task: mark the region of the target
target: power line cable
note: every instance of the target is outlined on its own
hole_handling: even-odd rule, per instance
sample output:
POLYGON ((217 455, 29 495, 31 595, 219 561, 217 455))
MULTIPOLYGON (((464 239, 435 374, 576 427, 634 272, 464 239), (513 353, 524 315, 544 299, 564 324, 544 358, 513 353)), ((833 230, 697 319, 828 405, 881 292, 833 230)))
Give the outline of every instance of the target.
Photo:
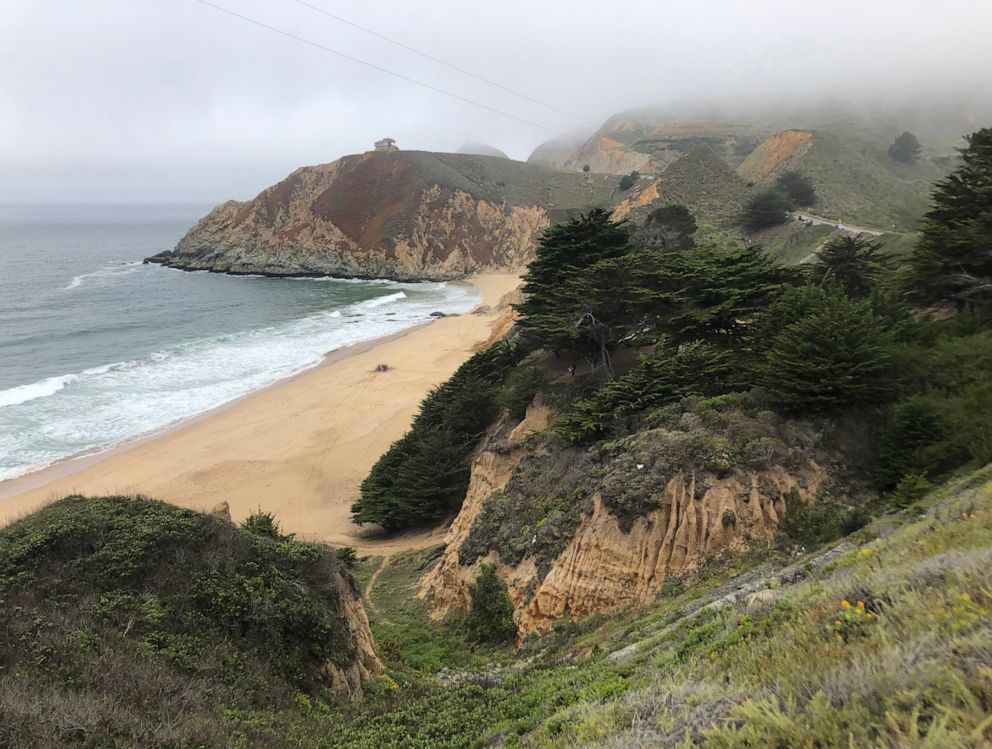
POLYGON ((475 73, 471 71, 422 51, 371 29, 363 26, 303 0, 295 0, 298 4, 366 33, 431 61, 449 68, 494 87, 588 125, 596 125, 596 123, 555 106, 475 73))
POLYGON ((579 140, 563 132, 474 100, 418 80, 392 70, 347 54, 281 29, 215 4, 206 0, 195 0, 199 3, 231 16, 315 48, 398 78, 405 81, 500 115, 572 140, 579 140))

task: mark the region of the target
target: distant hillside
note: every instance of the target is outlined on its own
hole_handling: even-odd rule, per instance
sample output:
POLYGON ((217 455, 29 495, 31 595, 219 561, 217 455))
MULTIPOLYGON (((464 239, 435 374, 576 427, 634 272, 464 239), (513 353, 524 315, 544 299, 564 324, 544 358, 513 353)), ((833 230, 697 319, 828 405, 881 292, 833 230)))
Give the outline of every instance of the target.
POLYGON ((361 601, 348 574, 330 549, 287 539, 263 521, 255 533, 233 526, 229 521, 148 500, 119 497, 92 498, 68 497, 0 530, 0 747, 286 746, 257 732, 266 726, 238 720, 259 708, 276 709, 360 695, 365 678, 381 669, 361 601))
POLYGON ((615 218, 630 218, 638 222, 642 221, 651 210, 666 205, 683 204, 698 218, 726 228, 734 225, 748 194, 748 190, 743 180, 722 160, 707 147, 699 147, 665 167, 648 185, 617 205, 614 214, 615 218))
POLYGON ((901 164, 888 157, 886 141, 818 130, 785 130, 763 141, 737 168, 741 177, 759 187, 771 184, 783 172, 792 170, 804 173, 812 180, 819 198, 815 211, 844 223, 860 224, 885 230, 896 229, 913 230, 926 209, 932 184, 946 172, 948 165, 940 166, 927 157, 914 165, 901 164))
POLYGON ((655 108, 638 109, 613 115, 586 141, 568 150, 560 141, 536 148, 544 162, 562 170, 626 174, 635 170, 644 175, 657 175, 687 155, 705 148, 738 172, 744 181, 757 188, 767 186, 785 170, 798 170, 809 174, 821 198, 815 209, 830 219, 890 231, 913 231, 927 204, 931 185, 954 166, 954 145, 961 142, 960 134, 968 129, 963 123, 975 118, 971 109, 958 107, 934 115, 922 103, 915 108, 820 106, 793 106, 759 114, 754 112, 731 118, 655 108), (895 137, 907 128, 917 128, 924 147, 919 164, 906 166, 891 160, 886 150, 895 137))
POLYGON ((569 157, 584 140, 584 137, 558 136, 538 145, 528 157, 527 162, 534 165, 557 168, 560 163, 569 157))
MULTIPOLYGON (((711 150, 732 165, 736 165, 770 132, 768 128, 746 123, 739 123, 661 115, 653 110, 636 110, 617 114, 610 118, 582 144, 575 144, 571 150, 548 150, 553 156, 546 161, 559 168, 570 170, 580 170, 587 166, 594 172, 622 174, 635 170, 653 175, 680 158, 702 147, 711 150)), ((535 154, 546 147, 542 146, 535 150, 535 154)))
POLYGON ((298 169, 282 181, 245 203, 230 201, 217 207, 186 234, 175 250, 150 259, 176 268, 277 275, 333 275, 403 279, 448 279, 486 268, 521 268, 530 260, 536 239, 549 224, 575 210, 608 205, 615 200, 616 177, 562 172, 530 164, 488 156, 401 151, 348 156, 332 163, 298 169))
POLYGON ((506 153, 501 150, 484 143, 473 141, 467 141, 459 148, 457 153, 462 154, 489 156, 507 159, 509 158, 506 153))

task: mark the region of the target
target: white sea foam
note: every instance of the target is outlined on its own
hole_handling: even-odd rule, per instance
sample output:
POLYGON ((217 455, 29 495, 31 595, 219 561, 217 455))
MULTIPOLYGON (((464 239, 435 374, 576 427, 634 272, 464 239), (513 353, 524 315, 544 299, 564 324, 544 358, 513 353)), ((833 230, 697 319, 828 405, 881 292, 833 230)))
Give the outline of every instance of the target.
POLYGON ((69 290, 77 288, 86 283, 95 281, 99 281, 105 283, 118 280, 120 277, 142 271, 142 262, 123 262, 109 265, 95 271, 74 276, 64 288, 64 290, 69 290))
POLYGON ((0 408, 17 405, 40 398, 50 396, 61 390, 70 383, 78 379, 79 375, 71 374, 47 378, 37 382, 0 391, 0 408))
POLYGON ((361 303, 361 307, 365 309, 374 309, 386 305, 394 303, 407 298, 407 296, 404 292, 400 291, 395 293, 379 297, 361 303))
POLYGON ((441 284, 394 284, 382 285, 383 296, 316 313, 294 321, 241 332, 200 338, 158 350, 138 359, 116 362, 0 391, 0 481, 71 456, 113 446, 216 407, 319 363, 326 353, 351 344, 394 333, 429 320, 431 312, 459 313, 468 311, 479 299, 470 287, 441 284))

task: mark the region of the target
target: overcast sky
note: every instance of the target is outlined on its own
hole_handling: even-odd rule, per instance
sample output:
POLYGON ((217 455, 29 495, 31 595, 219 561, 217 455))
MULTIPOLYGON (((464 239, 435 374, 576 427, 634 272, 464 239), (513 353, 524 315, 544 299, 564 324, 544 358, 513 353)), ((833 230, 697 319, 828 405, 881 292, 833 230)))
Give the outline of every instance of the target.
MULTIPOLYGON (((193 0, 0 0, 0 201, 218 201, 252 196, 299 165, 330 161, 342 155, 369 149, 376 138, 392 135, 403 148, 454 150, 467 138, 486 142, 522 159, 542 140, 584 123, 407 52, 291 0, 210 0, 216 4, 303 38, 543 126, 536 127, 413 84, 251 24, 193 0)), ((577 0, 306 0, 319 7, 596 124, 616 111, 691 96, 716 102, 742 97, 785 96, 814 89, 835 96, 898 91, 930 91, 968 83, 977 97, 992 98, 992 0, 832 0, 828 2, 753 0, 628 0, 624 2, 577 0)))

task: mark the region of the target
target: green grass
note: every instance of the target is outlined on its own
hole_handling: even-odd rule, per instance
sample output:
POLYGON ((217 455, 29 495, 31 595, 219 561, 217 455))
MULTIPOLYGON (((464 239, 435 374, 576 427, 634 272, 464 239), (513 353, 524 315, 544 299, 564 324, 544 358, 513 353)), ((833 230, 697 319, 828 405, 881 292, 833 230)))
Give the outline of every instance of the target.
POLYGON ((421 678, 433 675, 445 668, 468 668, 490 664, 506 659, 510 654, 509 648, 496 649, 481 647, 470 642, 459 618, 446 623, 433 622, 429 617, 426 604, 417 597, 417 589, 421 578, 437 557, 439 548, 398 553, 385 561, 379 556, 360 566, 357 577, 364 580, 368 615, 379 652, 391 676, 401 683, 412 684, 421 678), (371 590, 367 587, 374 573, 375 577, 371 590))
MULTIPOLYGON (((131 531, 94 558, 91 533, 67 547, 68 529, 103 527, 72 512, 85 505, 56 505, 56 514, 35 516, 14 535, 0 534, 4 600, 4 671, 0 673, 0 732, 23 729, 26 714, 52 713, 67 726, 61 733, 15 733, 17 746, 43 746, 56 734, 62 745, 114 746, 70 727, 90 710, 102 709, 106 726, 140 726, 151 706, 164 719, 174 703, 187 705, 176 730, 164 723, 118 742, 123 747, 153 738, 156 746, 274 746, 313 749, 380 747, 450 749, 466 747, 806 747, 847 749, 851 746, 984 747, 992 737, 992 467, 940 488, 922 501, 853 535, 829 563, 799 561, 793 569, 806 571, 803 580, 773 572, 783 564, 767 554, 738 558, 736 567, 714 565, 686 585, 673 580, 654 604, 561 624, 550 636, 529 639, 518 652, 469 644, 458 620, 434 623, 413 594, 436 549, 362 561, 354 575, 368 590, 368 611, 388 672, 370 682, 365 701, 351 705, 288 686, 272 698, 273 671, 259 672, 259 654, 237 661, 239 680, 232 687, 202 672, 219 664, 198 652, 191 672, 173 671, 182 652, 163 654, 133 644, 175 613, 165 585, 156 597, 123 598, 127 619, 116 618, 117 600, 92 599, 93 613, 106 609, 111 619, 80 617, 81 607, 65 609, 67 591, 108 581, 85 561, 97 558, 116 584, 146 580, 150 570, 134 558, 190 560, 163 550, 212 538, 210 555, 230 553, 208 533, 218 521, 149 502, 154 512, 127 526, 131 531), (767 592, 760 605, 710 604, 732 591, 763 584, 767 592), (87 701, 98 686, 118 704, 87 701), (122 659, 108 676, 108 650, 122 659), (257 698, 241 698, 257 682, 257 698)), ((275 553, 239 532, 225 526, 244 547, 275 553)), ((183 567, 156 567, 166 582, 183 567)), ((186 629, 185 633, 209 639, 209 631, 186 629)))

